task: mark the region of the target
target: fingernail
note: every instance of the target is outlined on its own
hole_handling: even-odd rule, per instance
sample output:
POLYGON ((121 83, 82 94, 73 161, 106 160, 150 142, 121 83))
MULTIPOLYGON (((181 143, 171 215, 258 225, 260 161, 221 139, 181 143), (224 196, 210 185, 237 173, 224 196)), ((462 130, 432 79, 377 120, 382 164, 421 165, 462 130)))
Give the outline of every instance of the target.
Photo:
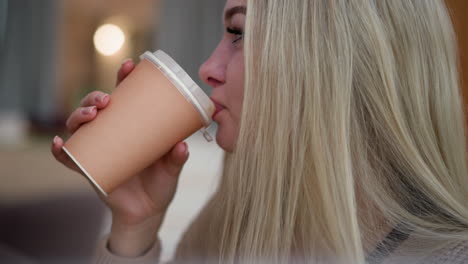
POLYGON ((95 97, 95 101, 99 103, 104 102, 105 98, 106 100, 107 95, 99 95, 95 97))
POLYGON ((90 106, 92 107, 87 107, 83 109, 82 110, 82 114, 87 115, 93 112, 96 107, 97 106, 90 106))
POLYGON ((58 136, 55 136, 53 140, 53 142, 56 146, 58 144, 59 138, 58 136))
POLYGON ((130 58, 128 58, 124 60, 121 65, 123 65, 130 61, 132 61, 132 59, 130 58))

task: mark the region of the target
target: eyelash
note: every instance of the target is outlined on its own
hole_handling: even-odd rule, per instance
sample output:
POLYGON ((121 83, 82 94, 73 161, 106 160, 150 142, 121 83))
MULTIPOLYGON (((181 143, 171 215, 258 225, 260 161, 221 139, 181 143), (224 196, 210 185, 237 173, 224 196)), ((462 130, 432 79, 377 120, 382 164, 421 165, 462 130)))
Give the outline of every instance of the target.
POLYGON ((238 36, 235 40, 232 41, 232 43, 236 43, 242 39, 243 39, 243 34, 242 30, 235 28, 233 28, 227 27, 226 30, 227 33, 232 34, 238 36))

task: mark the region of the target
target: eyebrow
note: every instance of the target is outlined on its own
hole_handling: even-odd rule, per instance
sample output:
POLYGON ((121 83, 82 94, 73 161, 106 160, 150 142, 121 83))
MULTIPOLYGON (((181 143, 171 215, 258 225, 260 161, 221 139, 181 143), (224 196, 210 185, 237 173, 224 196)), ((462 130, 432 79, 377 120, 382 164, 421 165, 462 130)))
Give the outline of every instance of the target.
POLYGON ((246 6, 236 6, 229 9, 225 12, 225 16, 224 20, 226 21, 230 19, 236 14, 240 13, 245 15, 246 13, 246 6))

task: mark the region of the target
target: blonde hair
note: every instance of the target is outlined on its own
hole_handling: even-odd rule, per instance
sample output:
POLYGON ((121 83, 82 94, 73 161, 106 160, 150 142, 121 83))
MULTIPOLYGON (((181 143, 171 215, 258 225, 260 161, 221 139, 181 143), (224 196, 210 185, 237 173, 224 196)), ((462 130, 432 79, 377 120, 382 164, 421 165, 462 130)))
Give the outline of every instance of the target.
POLYGON ((407 0, 257 0, 248 2, 244 52, 246 73, 242 122, 235 151, 227 155, 223 177, 219 189, 210 206, 213 217, 209 229, 222 238, 212 237, 212 247, 222 263, 249 262, 288 263, 297 258, 312 263, 326 262, 332 259, 349 263, 363 263, 365 259, 363 245, 365 224, 372 227, 372 214, 361 209, 374 207, 390 226, 401 225, 415 237, 440 239, 439 245, 468 238, 467 177, 463 115, 458 81, 456 42, 450 18, 442 0, 411 1, 407 0))

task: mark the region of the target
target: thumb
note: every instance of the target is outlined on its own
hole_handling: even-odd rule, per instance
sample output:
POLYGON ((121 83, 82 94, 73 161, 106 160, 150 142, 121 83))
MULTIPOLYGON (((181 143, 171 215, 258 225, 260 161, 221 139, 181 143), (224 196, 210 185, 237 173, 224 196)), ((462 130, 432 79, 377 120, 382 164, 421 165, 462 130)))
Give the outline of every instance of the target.
POLYGON ((167 171, 170 175, 177 176, 179 175, 185 163, 188 159, 189 154, 188 150, 188 146, 186 142, 179 142, 165 155, 164 160, 165 166, 167 170, 167 171))

